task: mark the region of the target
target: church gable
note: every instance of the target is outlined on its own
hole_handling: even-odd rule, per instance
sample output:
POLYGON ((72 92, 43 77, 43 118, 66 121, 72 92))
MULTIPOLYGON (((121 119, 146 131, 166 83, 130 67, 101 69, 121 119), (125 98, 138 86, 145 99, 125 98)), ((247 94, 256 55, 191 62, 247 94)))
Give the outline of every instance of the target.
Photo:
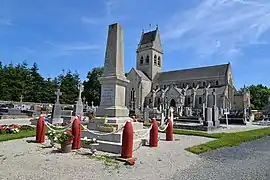
POLYGON ((165 96, 166 96, 170 99, 176 98, 180 96, 181 95, 177 89, 174 88, 176 87, 170 86, 169 90, 166 92, 165 96))

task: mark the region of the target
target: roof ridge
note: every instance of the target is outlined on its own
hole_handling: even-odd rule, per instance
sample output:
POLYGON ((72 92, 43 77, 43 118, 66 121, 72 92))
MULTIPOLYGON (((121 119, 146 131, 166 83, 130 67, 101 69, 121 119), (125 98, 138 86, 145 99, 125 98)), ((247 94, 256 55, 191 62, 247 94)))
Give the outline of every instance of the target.
POLYGON ((179 71, 184 71, 188 70, 201 69, 213 67, 223 66, 227 65, 226 66, 230 65, 228 63, 226 64, 212 65, 208 66, 204 66, 192 68, 188 68, 184 69, 175 70, 160 72, 161 73, 167 73, 179 71))

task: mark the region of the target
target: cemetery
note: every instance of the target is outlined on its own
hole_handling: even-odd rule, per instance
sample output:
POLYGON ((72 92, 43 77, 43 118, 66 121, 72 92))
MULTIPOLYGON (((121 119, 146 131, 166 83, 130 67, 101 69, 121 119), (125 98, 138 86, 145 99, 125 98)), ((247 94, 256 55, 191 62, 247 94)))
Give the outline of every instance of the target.
MULTIPOLYGON (((82 96, 84 89, 83 83, 79 83, 77 87, 79 93, 77 100, 73 105, 60 103, 61 91, 58 87, 55 92, 56 99, 54 104, 24 104, 21 96, 21 102, 11 107, 5 107, 11 102, 1 102, 0 117, 9 119, 29 118, 29 124, 23 126, 15 125, 0 125, 0 141, 20 139, 6 142, 5 146, 0 145, 0 160, 5 164, 4 169, 9 172, 6 159, 14 157, 14 162, 19 162, 23 156, 29 158, 25 165, 30 167, 31 160, 40 163, 40 167, 33 166, 33 177, 37 179, 40 168, 45 168, 44 174, 48 179, 57 177, 57 173, 61 173, 60 165, 65 168, 74 170, 65 172, 63 176, 77 179, 82 176, 88 176, 87 172, 102 171, 103 163, 93 161, 93 158, 112 163, 121 177, 128 173, 133 179, 134 175, 130 169, 123 168, 122 164, 134 166, 135 171, 146 173, 145 177, 149 177, 152 171, 159 170, 163 178, 170 175, 178 168, 184 168, 199 160, 199 156, 196 155, 223 147, 239 145, 243 142, 270 135, 269 122, 269 105, 265 107, 264 112, 267 116, 261 121, 253 122, 250 106, 249 92, 244 93, 241 109, 230 109, 223 100, 224 106, 220 108, 219 97, 214 87, 210 90, 210 85, 202 89, 192 88, 192 101, 185 106, 185 98, 188 85, 181 90, 173 85, 160 89, 150 91, 153 101, 140 111, 136 110, 132 112, 126 105, 126 95, 130 82, 129 78, 124 75, 124 53, 123 30, 119 23, 109 25, 103 73, 99 80, 101 87, 100 105, 95 107, 93 102, 89 105, 82 96), (168 99, 171 92, 177 92, 181 94, 178 103, 163 100, 159 107, 155 107, 155 96, 160 96, 168 99), (204 98, 200 100, 202 106, 197 106, 195 94, 200 92, 204 98), (7 146, 15 146, 19 148, 15 150, 19 155, 8 151, 7 146), (80 171, 79 167, 87 171, 78 175, 75 170, 80 171)), ((94 178, 103 178, 111 176, 106 170, 102 175, 93 174, 94 178)), ((15 164, 13 168, 18 171, 19 167, 15 164)), ((20 171, 23 176, 31 177, 20 171)))

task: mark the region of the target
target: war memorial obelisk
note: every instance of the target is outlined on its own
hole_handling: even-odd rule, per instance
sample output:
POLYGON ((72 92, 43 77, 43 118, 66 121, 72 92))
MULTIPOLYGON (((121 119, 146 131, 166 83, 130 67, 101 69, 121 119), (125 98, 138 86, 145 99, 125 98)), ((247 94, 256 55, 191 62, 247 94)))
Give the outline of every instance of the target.
POLYGON ((101 86, 101 98, 100 105, 96 112, 96 117, 106 117, 107 123, 112 123, 121 124, 132 118, 129 117, 129 111, 125 105, 125 99, 126 87, 129 82, 126 78, 124 74, 124 48, 123 35, 123 31, 120 24, 117 23, 109 25, 107 42, 103 75, 99 79, 101 86))

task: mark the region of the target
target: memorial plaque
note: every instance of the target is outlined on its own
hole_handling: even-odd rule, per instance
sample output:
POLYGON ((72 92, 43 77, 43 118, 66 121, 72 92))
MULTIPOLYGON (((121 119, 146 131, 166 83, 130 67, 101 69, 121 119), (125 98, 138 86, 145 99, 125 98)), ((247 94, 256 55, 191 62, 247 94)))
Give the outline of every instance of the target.
POLYGON ((101 104, 104 105, 114 105, 115 97, 115 95, 114 88, 102 88, 101 97, 101 104))

